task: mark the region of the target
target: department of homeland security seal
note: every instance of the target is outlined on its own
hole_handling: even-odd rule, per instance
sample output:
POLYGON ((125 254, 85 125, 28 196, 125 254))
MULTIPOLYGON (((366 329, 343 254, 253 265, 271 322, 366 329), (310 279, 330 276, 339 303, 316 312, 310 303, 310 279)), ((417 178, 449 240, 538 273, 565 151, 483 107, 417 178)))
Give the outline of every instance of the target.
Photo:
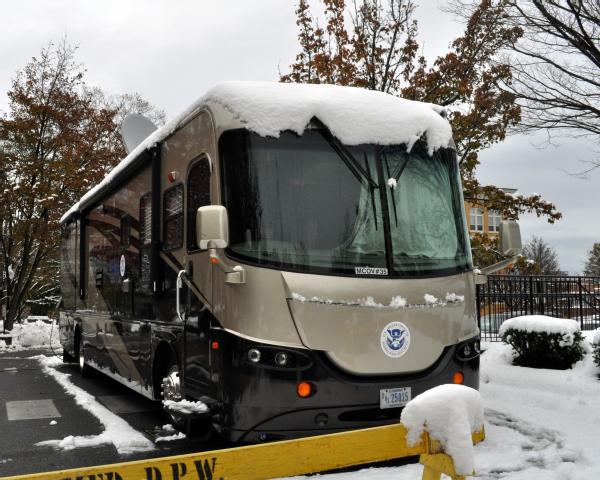
POLYGON ((389 357, 394 358, 398 358, 404 355, 408 350, 410 343, 410 333, 408 327, 401 322, 395 321, 385 326, 381 334, 381 347, 384 353, 389 357))

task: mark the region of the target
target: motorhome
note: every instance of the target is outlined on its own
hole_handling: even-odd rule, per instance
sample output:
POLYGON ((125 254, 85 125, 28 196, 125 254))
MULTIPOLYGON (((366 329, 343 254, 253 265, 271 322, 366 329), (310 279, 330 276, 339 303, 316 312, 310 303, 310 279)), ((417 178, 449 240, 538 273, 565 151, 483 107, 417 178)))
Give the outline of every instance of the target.
POLYGON ((398 422, 400 409, 419 393, 442 383, 461 383, 478 389, 479 333, 476 322, 475 284, 460 177, 450 126, 442 107, 405 100, 384 93, 349 87, 252 82, 227 82, 214 87, 174 120, 152 133, 139 118, 125 135, 131 153, 98 185, 84 196, 62 217, 60 336, 66 360, 76 360, 83 374, 94 368, 152 399, 174 402, 185 400, 206 404, 207 426, 229 440, 251 442, 288 438, 398 422))

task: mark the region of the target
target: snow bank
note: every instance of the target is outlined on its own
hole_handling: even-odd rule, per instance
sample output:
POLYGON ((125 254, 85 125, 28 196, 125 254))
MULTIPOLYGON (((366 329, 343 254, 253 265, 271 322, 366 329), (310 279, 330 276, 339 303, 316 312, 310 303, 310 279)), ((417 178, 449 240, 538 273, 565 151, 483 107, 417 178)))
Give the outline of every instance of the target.
POLYGON ((600 344, 600 328, 596 330, 595 331, 593 335, 591 343, 594 344, 600 344))
POLYGON ((457 473, 464 475, 471 475, 474 469, 474 454, 471 434, 482 429, 484 422, 483 405, 481 397, 477 390, 461 385, 448 384, 439 386, 422 393, 409 402, 404 408, 401 415, 401 422, 408 428, 408 442, 413 445, 419 441, 423 432, 428 431, 431 437, 441 442, 444 451, 452 457, 457 473))
POLYGON ((565 337, 565 342, 570 346, 573 342, 574 334, 580 331, 580 326, 578 322, 574 320, 557 318, 541 315, 531 315, 527 316, 522 316, 509 319, 503 322, 498 332, 499 336, 503 336, 507 330, 512 329, 518 330, 524 332, 531 333, 535 332, 553 334, 563 334, 565 337))
POLYGON ((20 350, 40 348, 57 348, 62 349, 59 339, 59 332, 57 322, 48 323, 41 320, 35 320, 37 321, 20 324, 15 324, 13 328, 9 333, 12 337, 12 344, 8 347, 4 341, 0 340, 0 350, 20 350))
POLYGON ((312 118, 316 117, 325 124, 338 139, 348 145, 370 143, 383 145, 396 144, 407 144, 409 148, 421 137, 425 136, 430 154, 438 148, 448 146, 451 139, 451 128, 449 122, 440 115, 445 111, 441 106, 402 99, 382 92, 350 87, 263 82, 245 82, 231 81, 216 85, 179 115, 146 138, 97 185, 89 191, 61 217, 61 223, 77 211, 79 207, 109 183, 144 151, 151 148, 174 132, 185 120, 199 110, 212 104, 220 105, 231 113, 250 130, 262 136, 278 137, 283 130, 290 130, 301 134, 312 118))
POLYGON ((70 375, 57 371, 54 367, 62 363, 59 358, 41 355, 36 357, 42 366, 44 373, 53 377, 63 388, 69 394, 74 397, 76 403, 96 417, 104 427, 104 431, 100 435, 86 436, 75 436, 71 435, 59 440, 50 440, 36 443, 40 446, 50 446, 66 450, 82 447, 96 446, 104 444, 113 444, 119 453, 124 454, 143 451, 148 451, 154 448, 153 443, 141 433, 134 429, 124 420, 99 403, 93 395, 78 387, 69 380, 70 375))

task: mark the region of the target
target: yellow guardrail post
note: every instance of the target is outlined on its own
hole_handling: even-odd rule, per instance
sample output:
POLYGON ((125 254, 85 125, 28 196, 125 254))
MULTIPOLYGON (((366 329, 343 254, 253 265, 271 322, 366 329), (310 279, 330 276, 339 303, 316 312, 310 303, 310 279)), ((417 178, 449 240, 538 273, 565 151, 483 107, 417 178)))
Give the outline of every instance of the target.
MULTIPOLYGON (((425 443, 427 448, 427 452, 420 454, 420 462, 424 467, 422 480, 440 480, 442 473, 448 476, 454 480, 464 480, 467 478, 463 475, 460 475, 456 472, 452 458, 448 455, 444 453, 441 443, 436 440, 431 438, 427 432, 425 432, 425 443)), ((485 433, 483 429, 472 435, 473 444, 479 443, 485 439, 485 433)), ((473 471, 472 475, 476 474, 473 471)))
MULTIPOLYGON (((351 466, 378 462, 405 457, 419 455, 424 468, 423 479, 430 480, 439 479, 441 473, 450 474, 454 480, 464 478, 455 474, 451 458, 443 453, 440 444, 429 438, 425 432, 417 444, 409 445, 407 441, 407 429, 401 424, 391 425, 264 444, 245 446, 199 453, 135 461, 110 465, 88 467, 11 477, 2 477, 2 480, 215 480, 257 480, 316 473, 351 466)), ((474 444, 484 439, 483 431, 473 435, 474 444)))

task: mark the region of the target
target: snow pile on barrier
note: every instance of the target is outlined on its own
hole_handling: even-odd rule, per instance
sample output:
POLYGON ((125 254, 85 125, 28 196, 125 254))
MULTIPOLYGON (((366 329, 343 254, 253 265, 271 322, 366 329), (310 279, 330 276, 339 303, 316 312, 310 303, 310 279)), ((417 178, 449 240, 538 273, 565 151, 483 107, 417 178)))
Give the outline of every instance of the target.
POLYGON ((440 441, 445 453, 452 457, 457 473, 464 475, 471 475, 474 470, 474 456, 472 434, 482 429, 484 423, 483 404, 479 392, 469 387, 461 385, 448 384, 439 386, 429 390, 417 396, 404 407, 401 416, 401 421, 408 430, 408 444, 413 445, 418 443, 423 432, 427 431, 431 438, 440 441))
POLYGON ((529 333, 537 333, 560 334, 564 335, 564 339, 568 345, 572 345, 575 333, 580 331, 580 326, 578 322, 574 320, 551 317, 543 315, 528 315, 509 319, 503 322, 498 332, 499 336, 503 336, 507 330, 513 329, 529 333))

